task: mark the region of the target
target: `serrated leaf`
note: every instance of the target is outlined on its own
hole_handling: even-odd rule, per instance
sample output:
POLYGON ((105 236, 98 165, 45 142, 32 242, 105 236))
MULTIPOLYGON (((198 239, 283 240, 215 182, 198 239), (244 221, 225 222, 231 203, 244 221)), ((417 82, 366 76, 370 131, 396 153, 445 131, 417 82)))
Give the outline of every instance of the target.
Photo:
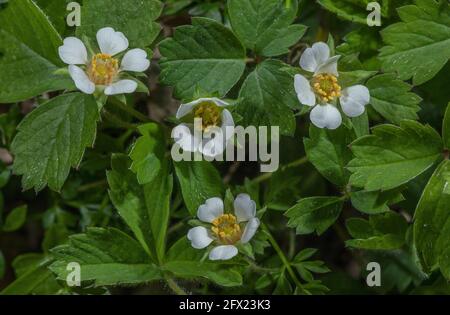
POLYGON ((243 117, 243 125, 247 126, 251 125, 256 126, 279 126, 280 133, 284 135, 292 135, 295 130, 295 117, 291 109, 298 107, 298 100, 294 91, 293 76, 290 72, 290 67, 280 61, 272 60, 267 60, 257 66, 255 70, 248 75, 241 88, 239 95, 241 100, 238 104, 237 109, 238 113, 243 117))
POLYGON ((67 23, 66 19, 68 11, 66 6, 73 1, 69 0, 60 0, 56 1, 52 0, 33 0, 42 10, 52 23, 55 28, 60 34, 64 34, 66 27, 67 23))
POLYGON ((309 234, 316 231, 317 235, 321 235, 325 231, 337 220, 341 212, 344 200, 338 197, 310 197, 308 198, 300 199, 297 204, 287 211, 285 214, 289 219, 288 226, 296 229, 296 234, 309 234))
POLYGON ((27 205, 22 205, 24 206, 17 207, 12 210, 8 215, 6 218, 4 223, 2 229, 5 232, 11 232, 17 230, 25 223, 27 214, 27 205))
POLYGON ((364 213, 369 214, 377 214, 387 212, 390 210, 389 206, 396 203, 403 201, 404 199, 399 189, 393 189, 395 190, 381 191, 364 191, 364 190, 352 192, 351 195, 351 202, 353 206, 358 210, 364 213))
POLYGON ((446 189, 450 184, 450 161, 445 159, 435 171, 425 188, 417 206, 415 213, 414 230, 414 243, 420 263, 425 272, 429 273, 439 266, 447 279, 450 279, 449 259, 450 237, 450 192, 446 189))
POLYGON ((72 262, 80 263, 80 282, 93 281, 94 286, 114 285, 125 284, 138 284, 161 279, 161 274, 159 268, 150 263, 149 257, 138 242, 119 230, 112 228, 89 228, 86 234, 81 234, 70 236, 68 244, 58 246, 51 251, 57 260, 48 267, 62 280, 65 280, 71 270, 67 271, 67 265, 72 262))
POLYGON ((348 165, 348 169, 353 173, 350 178, 350 183, 355 186, 360 187, 364 187, 366 191, 385 190, 392 189, 406 183, 428 169, 440 157, 442 150, 442 141, 439 135, 434 129, 427 125, 423 125, 414 121, 404 120, 399 126, 389 125, 378 125, 372 129, 372 135, 365 136, 355 141, 351 146, 353 152, 355 157, 348 165))
POLYGON ((352 157, 352 154, 348 146, 354 139, 354 136, 350 130, 343 126, 336 130, 328 130, 315 127, 311 125, 309 131, 310 138, 304 138, 304 143, 305 149, 308 159, 326 179, 338 186, 343 186, 347 184, 350 175, 348 171, 345 167, 352 157))
POLYGON ((192 18, 192 25, 179 26, 175 31, 173 37, 160 42, 160 50, 162 57, 160 62, 161 68, 161 81, 165 84, 175 86, 174 95, 181 99, 188 99, 193 97, 196 89, 211 93, 217 93, 223 96, 238 82, 245 69, 245 49, 232 32, 222 24, 206 18, 192 18))
POLYGON ((77 29, 77 36, 81 37, 84 35, 95 40, 97 31, 102 28, 107 26, 123 33, 129 41, 131 47, 141 47, 149 46, 159 34, 161 27, 155 20, 160 16, 162 9, 162 5, 160 1, 154 0, 129 0, 125 1, 107 0, 84 0, 83 3, 81 17, 81 24, 77 29))
POLYGON ((10 2, 5 9, 0 10, 0 74, 0 103, 7 103, 25 100, 45 92, 71 88, 75 85, 68 75, 58 75, 54 73, 62 64, 57 53, 57 49, 62 43, 61 38, 42 11, 30 0, 23 0, 10 2))
POLYGON ((230 0, 228 3, 228 10, 233 30, 240 40, 247 48, 253 50, 256 54, 266 56, 275 56, 287 53, 289 47, 293 45, 303 36, 306 31, 306 27, 302 25, 290 25, 294 22, 298 9, 298 4, 295 0, 289 8, 287 8, 284 0, 230 0))
POLYGON ((409 91, 413 88, 408 84, 400 80, 398 80, 394 74, 381 74, 369 79, 366 85, 370 92, 370 103, 375 110, 385 118, 393 123, 398 124, 404 119, 417 120, 418 118, 417 113, 420 109, 419 103, 423 100, 416 94, 409 91))
MULTIPOLYGON (((366 10, 367 4, 374 1, 368 0, 318 0, 318 3, 322 5, 326 9, 336 14, 340 17, 349 21, 363 24, 367 24, 367 16, 370 12, 366 10)), ((381 4, 381 12, 383 16, 386 16, 388 8, 388 1, 383 0, 381 4)))
POLYGON ((312 257, 317 251, 317 249, 313 248, 306 248, 302 250, 294 257, 293 262, 294 263, 301 262, 307 260, 307 259, 312 257))
POLYGON ((433 78, 446 63, 450 57, 450 5, 444 3, 441 8, 437 1, 433 0, 416 0, 414 5, 410 5, 404 6, 398 9, 398 13, 402 21, 389 26, 380 32, 384 41, 388 46, 381 48, 380 57, 384 71, 389 72, 396 71, 399 75, 400 79, 405 80, 412 78, 414 85, 419 85, 433 78))
POLYGON ((180 184, 184 201, 188 210, 192 216, 196 216, 198 208, 201 204, 205 203, 206 200, 213 197, 223 198, 224 192, 223 184, 219 174, 212 164, 206 161, 183 161, 174 163, 177 177, 180 184))
POLYGON ((16 174, 23 175, 22 184, 25 190, 34 187, 36 191, 42 190, 47 184, 51 189, 59 191, 64 183, 72 167, 77 167, 81 161, 85 148, 93 145, 96 133, 96 124, 99 116, 97 104, 92 96, 79 93, 72 93, 59 96, 41 105, 26 116, 18 127, 18 132, 10 148, 15 156, 13 169, 16 174))

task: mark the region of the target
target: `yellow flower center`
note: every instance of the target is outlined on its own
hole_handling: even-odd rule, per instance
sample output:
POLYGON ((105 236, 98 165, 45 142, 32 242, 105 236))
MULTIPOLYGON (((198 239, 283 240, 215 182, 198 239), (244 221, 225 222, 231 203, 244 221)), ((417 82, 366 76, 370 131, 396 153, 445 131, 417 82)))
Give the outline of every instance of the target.
POLYGON ((212 223, 213 227, 211 229, 216 236, 219 242, 223 244, 230 245, 234 244, 240 240, 242 234, 241 229, 238 223, 237 224, 237 219, 234 215, 230 214, 225 214, 215 219, 212 223))
POLYGON ((337 80, 336 76, 329 74, 317 74, 312 80, 312 86, 315 93, 322 102, 329 102, 340 96, 341 96, 341 88, 337 80))
POLYGON ((118 60, 107 54, 100 53, 93 56, 91 61, 87 68, 87 72, 89 79, 97 85, 109 85, 113 82, 115 78, 118 73, 119 68, 119 64, 118 60))
POLYGON ((194 111, 194 118, 202 118, 202 130, 204 131, 211 127, 220 126, 221 122, 221 108, 211 101, 206 101, 197 105, 194 111))

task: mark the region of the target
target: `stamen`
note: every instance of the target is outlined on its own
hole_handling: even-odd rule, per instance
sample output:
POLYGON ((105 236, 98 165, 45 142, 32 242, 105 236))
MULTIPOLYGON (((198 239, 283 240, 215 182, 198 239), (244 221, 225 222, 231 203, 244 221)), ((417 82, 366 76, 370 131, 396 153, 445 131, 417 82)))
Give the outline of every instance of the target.
POLYGON ((205 131, 209 128, 213 127, 220 126, 221 122, 221 115, 222 109, 213 102, 211 101, 206 101, 197 105, 194 111, 194 118, 202 118, 202 130, 205 131))
POLYGON ((89 79, 97 85, 110 85, 114 80, 118 73, 119 68, 119 64, 118 60, 112 57, 111 55, 99 53, 93 56, 88 66, 87 72, 89 79))
POLYGON ((211 231, 215 234, 219 242, 223 244, 230 245, 234 244, 240 240, 242 234, 241 229, 238 223, 237 224, 237 219, 234 215, 230 214, 225 214, 215 219, 212 223, 213 227, 211 227, 211 231))
POLYGON ((321 102, 329 102, 341 96, 341 88, 336 77, 331 74, 317 74, 312 80, 312 84, 313 90, 321 102))

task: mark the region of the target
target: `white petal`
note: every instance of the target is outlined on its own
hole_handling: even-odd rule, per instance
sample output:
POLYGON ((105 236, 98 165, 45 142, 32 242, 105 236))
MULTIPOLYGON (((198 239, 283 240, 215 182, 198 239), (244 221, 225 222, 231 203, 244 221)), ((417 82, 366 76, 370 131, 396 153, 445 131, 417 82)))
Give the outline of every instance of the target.
POLYGON ((240 194, 235 198, 234 205, 235 214, 239 222, 243 222, 255 217, 256 213, 256 203, 252 200, 248 194, 240 194))
POLYGON ((95 90, 95 84, 91 81, 90 80, 85 72, 80 67, 73 65, 69 65, 69 73, 75 84, 78 89, 87 94, 93 94, 95 90))
POLYGON ((121 80, 110 85, 105 88, 105 94, 108 95, 114 95, 128 93, 132 93, 136 90, 138 85, 135 81, 126 79, 128 80, 121 80))
POLYGON ((207 199, 205 203, 198 208, 197 215, 200 220, 204 222, 211 223, 217 218, 223 215, 224 206, 223 202, 220 198, 216 197, 212 197, 214 198, 207 199))
POLYGON ((365 107, 370 101, 370 95, 369 91, 366 86, 360 85, 356 85, 347 88, 342 91, 342 95, 340 98, 340 103, 343 111, 347 116, 351 117, 355 117, 359 116, 364 113, 365 107))
POLYGON ((203 155, 211 157, 215 157, 218 155, 222 154, 226 147, 226 142, 225 135, 222 129, 218 127, 211 127, 208 131, 203 133, 202 145, 198 148, 203 155))
POLYGON ((127 49, 129 44, 128 40, 122 32, 116 32, 113 28, 109 27, 101 28, 97 33, 97 39, 99 47, 102 53, 108 54, 113 56, 127 49))
POLYGON ((318 105, 313 108, 310 114, 310 119, 312 123, 316 126, 320 128, 336 129, 340 126, 342 122, 342 118, 339 110, 335 107, 329 104, 325 104, 323 105, 318 105))
POLYGON ((141 49, 132 49, 127 52, 124 56, 121 62, 121 70, 125 71, 142 72, 146 71, 149 67, 150 66, 150 62, 147 58, 147 52, 141 49))
POLYGON ((85 46, 82 41, 75 37, 69 37, 64 39, 63 45, 58 48, 59 55, 62 61, 67 64, 72 65, 79 65, 87 63, 87 51, 85 46))
POLYGON ((208 231, 205 227, 199 226, 192 228, 188 231, 187 237, 191 242, 192 247, 198 249, 202 249, 208 246, 214 240, 208 235, 208 231))
POLYGON ((315 72, 318 67, 322 64, 328 59, 330 55, 330 51, 328 45, 322 42, 314 43, 311 48, 307 48, 303 53, 300 59, 300 64, 301 68, 307 71, 311 72, 315 72))
POLYGON ((332 57, 326 61, 316 69, 315 74, 325 73, 332 74, 337 77, 338 76, 339 76, 337 68, 337 64, 340 57, 340 55, 337 55, 332 57))
POLYGON ((179 144, 181 148, 185 151, 192 152, 196 152, 198 148, 200 141, 200 139, 195 138, 191 129, 188 125, 184 124, 180 124, 173 129, 171 135, 175 142, 179 144))
POLYGON ((209 255, 209 259, 212 260, 227 260, 232 258, 238 254, 238 250, 235 246, 231 245, 222 245, 216 247, 212 249, 209 255))
POLYGON ((314 106, 316 103, 316 98, 308 80, 302 75, 298 74, 296 74, 294 78, 294 87, 297 94, 297 96, 299 100, 303 105, 314 106))
POLYGON ((221 107, 225 107, 230 105, 229 103, 218 98, 212 97, 214 98, 205 98, 202 100, 210 100, 214 102, 217 106, 221 107))
POLYGON ((246 225, 243 233, 241 239, 241 243, 245 243, 249 242, 252 239, 256 232, 260 224, 260 220, 257 218, 251 218, 246 225))
POLYGON ((176 116, 177 120, 185 116, 190 113, 195 106, 203 102, 214 102, 217 106, 222 107, 230 106, 228 105, 230 104, 217 98, 200 98, 198 99, 193 101, 185 104, 181 104, 177 112, 176 116))
POLYGON ((221 128, 226 141, 227 141, 233 136, 233 132, 235 124, 231 112, 226 109, 225 108, 222 112, 222 126, 221 128))

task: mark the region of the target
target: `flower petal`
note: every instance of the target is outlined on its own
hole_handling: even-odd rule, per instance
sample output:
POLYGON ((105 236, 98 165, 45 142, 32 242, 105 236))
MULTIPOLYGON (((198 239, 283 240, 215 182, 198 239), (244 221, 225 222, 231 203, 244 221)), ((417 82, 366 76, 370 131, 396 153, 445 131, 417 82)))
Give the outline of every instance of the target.
POLYGON ((205 203, 205 204, 200 205, 197 212, 197 215, 200 220, 204 222, 211 223, 217 218, 223 215, 224 207, 223 200, 217 197, 212 197, 214 198, 207 199, 205 203))
POLYGON ((325 104, 323 105, 318 105, 313 108, 310 114, 310 118, 312 123, 316 126, 320 128, 336 129, 340 126, 342 122, 342 118, 339 110, 335 107, 329 104, 325 104))
POLYGON ((95 84, 91 81, 90 80, 84 70, 77 66, 73 65, 69 65, 69 73, 75 84, 78 89, 87 94, 93 94, 95 90, 95 84))
POLYGON ((128 93, 132 93, 136 90, 138 85, 135 81, 126 79, 128 80, 121 80, 110 85, 105 88, 105 94, 108 95, 114 95, 128 93))
POLYGON ((222 129, 218 127, 210 127, 208 131, 203 133, 202 144, 199 148, 199 150, 203 155, 211 157, 215 157, 218 155, 222 154, 226 147, 227 140, 225 139, 225 135, 222 129))
POLYGON ((201 139, 196 138, 193 134, 192 130, 191 129, 188 125, 184 124, 180 124, 173 129, 171 135, 175 142, 180 145, 181 148, 185 151, 192 152, 196 152, 199 146, 200 141, 201 139))
POLYGON ((238 250, 235 246, 231 245, 223 245, 215 247, 210 251, 209 258, 211 260, 227 260, 232 258, 238 254, 238 250))
POLYGON ((325 62, 329 58, 330 54, 330 50, 327 44, 323 42, 320 42, 313 44, 311 48, 307 48, 303 53, 300 59, 300 64, 301 68, 307 71, 311 72, 315 72, 317 68, 325 62))
POLYGON ((99 47, 102 53, 111 55, 115 55, 127 49, 129 45, 128 40, 122 32, 116 32, 112 27, 106 27, 99 30, 96 35, 99 47))
POLYGON ((191 242, 192 247, 198 249, 202 249, 210 245, 213 240, 210 236, 209 237, 208 231, 206 228, 201 226, 196 226, 198 227, 191 228, 188 232, 187 237, 191 242))
POLYGON ((235 214, 239 222, 243 222, 255 217, 256 213, 256 203, 252 200, 248 194, 240 194, 235 198, 234 205, 235 214))
POLYGON ((79 39, 75 37, 68 37, 64 39, 63 45, 58 48, 59 55, 62 61, 67 64, 72 65, 79 65, 87 63, 87 51, 85 46, 83 42, 79 39))
POLYGON ((251 218, 246 225, 243 233, 241 239, 241 243, 245 243, 244 244, 248 242, 252 239, 256 232, 260 224, 260 220, 257 218, 251 218))
POLYGON ((314 74, 326 73, 331 74, 337 77, 339 76, 337 68, 337 64, 340 57, 340 55, 335 55, 337 56, 334 56, 325 61, 323 64, 319 65, 314 74))
POLYGON ((230 104, 217 98, 200 98, 198 99, 193 101, 185 104, 181 104, 177 111, 176 118, 179 119, 185 116, 190 113, 195 106, 203 102, 209 102, 207 101, 214 102, 217 106, 221 107, 225 107, 230 105, 230 104))
POLYGON ((138 49, 132 49, 127 52, 124 56, 121 62, 121 70, 125 71, 142 72, 146 71, 149 67, 150 66, 150 62, 147 58, 147 52, 141 49, 136 48, 138 49))
POLYGON ((234 127, 235 125, 233 117, 230 111, 226 109, 225 108, 222 112, 222 130, 225 140, 228 141, 233 135, 234 127))
POLYGON ((309 82, 303 75, 297 74, 294 78, 294 87, 297 94, 297 96, 300 102, 304 105, 310 106, 314 106, 316 103, 316 98, 314 93, 311 87, 309 82))
POLYGON ((340 98, 340 103, 343 111, 347 116, 351 117, 355 117, 359 116, 364 113, 365 107, 370 101, 370 95, 369 91, 366 86, 360 85, 356 85, 347 88, 342 91, 342 95, 340 98))

